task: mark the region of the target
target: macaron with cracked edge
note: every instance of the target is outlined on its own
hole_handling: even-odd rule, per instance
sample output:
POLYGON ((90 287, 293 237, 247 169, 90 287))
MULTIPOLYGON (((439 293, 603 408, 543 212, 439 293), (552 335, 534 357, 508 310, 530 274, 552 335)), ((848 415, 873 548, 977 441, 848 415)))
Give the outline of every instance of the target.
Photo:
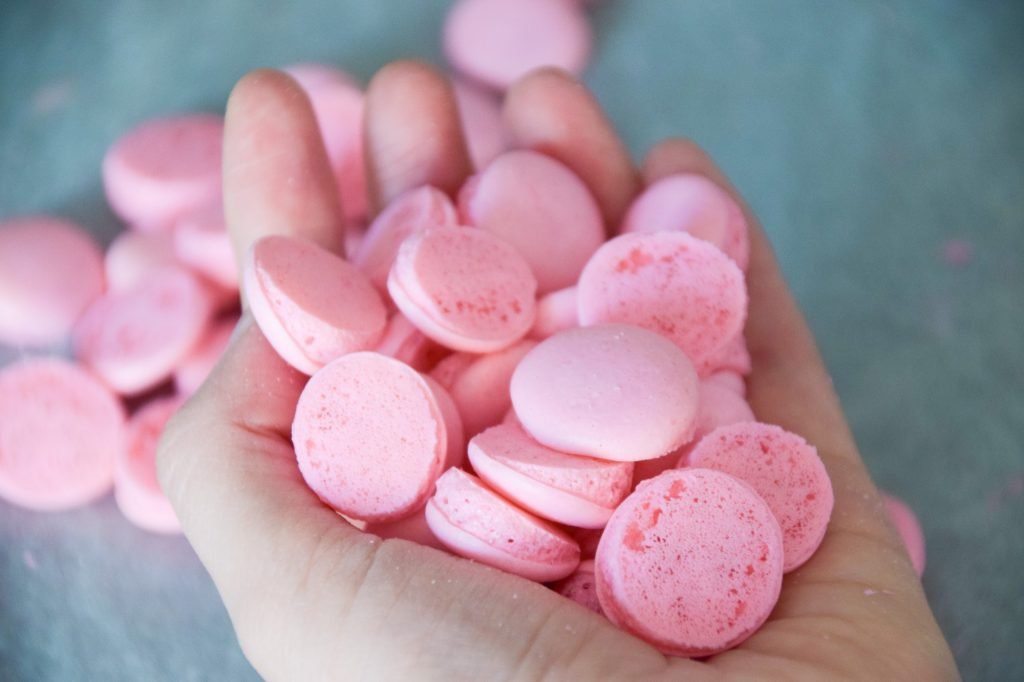
POLYGON ((447 458, 447 435, 443 412, 431 388, 419 373, 398 361, 373 352, 356 352, 338 358, 315 373, 304 388, 298 401, 292 427, 292 438, 300 471, 309 487, 326 503, 345 516, 368 522, 392 521, 407 516, 423 505, 430 495, 447 458))
POLYGON ((81 313, 103 293, 105 284, 103 257, 99 247, 85 230, 65 220, 43 216, 32 216, 0 221, 0 341, 12 345, 48 346, 64 342, 81 313))
POLYGON ((478 353, 488 353, 506 348, 526 335, 534 321, 537 283, 528 265, 513 247, 485 231, 455 227, 433 227, 412 235, 402 243, 388 279, 388 290, 398 309, 425 334, 450 349, 478 353))
POLYGON ((698 380, 692 364, 676 345, 659 335, 639 327, 623 325, 601 325, 567 330, 541 342, 521 360, 511 380, 511 399, 517 415, 525 430, 537 441, 558 451, 618 461, 635 461, 659 457, 670 452, 691 439, 698 407, 698 380))
POLYGON ((251 247, 246 258, 243 274, 244 293, 257 323, 269 342, 283 359, 299 371, 310 375, 329 362, 345 354, 372 348, 381 338, 387 322, 386 309, 378 293, 358 268, 326 250, 304 239, 276 235, 262 238, 251 247))
POLYGON ((762 625, 779 599, 783 574, 783 541, 780 526, 766 503, 749 485, 727 474, 709 469, 670 470, 641 484, 616 510, 602 534, 595 560, 596 591, 604 614, 615 624, 652 644, 665 654, 690 657, 710 656, 739 644, 762 625))
POLYGON ((578 283, 579 320, 583 326, 606 323, 634 324, 661 334, 676 343, 698 367, 742 330, 747 310, 747 292, 743 274, 732 260, 711 244, 682 232, 627 233, 606 242, 591 258, 583 270, 578 283))
POLYGON ((459 469, 453 468, 444 473, 437 481, 436 491, 426 506, 426 519, 434 535, 454 553, 522 577, 540 582, 562 579, 575 570, 580 561, 579 548, 575 541, 561 529, 519 508, 490 489, 476 477, 459 469))
POLYGON ((0 370, 0 498, 26 508, 42 511, 64 510, 89 503, 106 493, 113 483, 115 454, 121 449, 124 436, 124 414, 121 404, 108 388, 79 366, 60 359, 33 359, 10 365, 0 370))
POLYGON ((114 478, 116 503, 127 519, 138 527, 152 532, 169 534, 180 532, 180 523, 174 510, 159 484, 156 471, 156 454, 158 442, 167 423, 185 401, 180 395, 155 400, 140 408, 128 421, 124 446, 119 451, 116 461, 114 478))
POLYGON ((536 442, 517 424, 493 426, 475 437, 469 442, 468 457, 476 474, 492 488, 523 508, 551 521, 582 528, 602 528, 614 510, 631 488, 633 466, 632 462, 616 462, 558 452, 536 442))
POLYGON ((522 255, 536 276, 539 294, 543 294, 574 285, 588 259, 601 245, 605 237, 603 220, 598 205, 586 185, 564 164, 541 153, 527 150, 513 150, 498 157, 482 171, 468 180, 458 194, 458 211, 463 222, 496 235, 510 244, 522 255))
POLYGON ((830 479, 815 447, 799 436, 774 425, 755 422, 742 422, 717 428, 703 438, 689 455, 689 466, 719 470, 745 481, 763 498, 777 518, 782 530, 785 550, 784 571, 789 572, 799 567, 811 557, 823 540, 833 507, 834 497, 830 479))
POLYGON ((922 577, 926 564, 926 552, 924 535, 920 524, 912 509, 901 499, 888 493, 882 492, 883 501, 889 518, 897 530, 909 555, 914 569, 918 577, 922 577))

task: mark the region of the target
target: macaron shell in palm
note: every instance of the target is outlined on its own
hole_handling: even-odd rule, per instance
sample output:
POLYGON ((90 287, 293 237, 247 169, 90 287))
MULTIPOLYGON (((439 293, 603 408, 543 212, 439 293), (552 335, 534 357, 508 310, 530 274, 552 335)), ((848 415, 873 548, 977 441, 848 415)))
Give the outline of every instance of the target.
POLYGON ((450 469, 437 480, 437 490, 426 506, 426 519, 435 536, 450 549, 457 554, 532 580, 543 582, 560 579, 570 574, 579 564, 579 549, 575 541, 563 531, 517 507, 486 487, 479 479, 459 469, 450 469))

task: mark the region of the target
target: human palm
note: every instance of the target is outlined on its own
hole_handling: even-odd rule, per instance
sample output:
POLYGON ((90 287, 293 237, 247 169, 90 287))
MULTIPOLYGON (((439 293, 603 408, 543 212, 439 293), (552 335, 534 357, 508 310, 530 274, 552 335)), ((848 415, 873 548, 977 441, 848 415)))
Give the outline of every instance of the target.
MULTIPOLYGON (((159 448, 160 477, 191 543, 216 583, 248 659, 270 680, 803 679, 945 680, 959 676, 900 541, 886 521, 881 501, 858 453, 812 337, 781 276, 765 236, 748 212, 751 226, 750 314, 745 333, 755 369, 748 379, 748 398, 758 418, 800 434, 816 445, 832 479, 836 504, 826 537, 811 561, 785 577, 781 597, 768 622, 742 645, 701 662, 667 657, 591 612, 535 583, 404 541, 380 539, 357 530, 321 502, 301 481, 290 439, 291 418, 306 378, 280 360, 248 316, 244 316, 230 349, 206 384, 169 425, 159 448)), ((266 234, 300 235, 340 253, 345 222, 308 100, 287 76, 263 70, 246 76, 235 88, 228 104, 224 171, 225 209, 237 255, 266 234)), ((642 186, 679 171, 704 174, 740 199, 710 159, 692 143, 674 138, 653 148, 638 171, 598 106, 582 86, 558 71, 538 71, 525 78, 509 91, 504 114, 516 145, 542 150, 568 164, 591 188, 608 223, 614 225, 642 186)), ((404 190, 426 184, 454 193, 471 171, 450 89, 443 78, 423 65, 399 62, 382 69, 368 87, 365 134, 372 205, 378 209, 404 190)))

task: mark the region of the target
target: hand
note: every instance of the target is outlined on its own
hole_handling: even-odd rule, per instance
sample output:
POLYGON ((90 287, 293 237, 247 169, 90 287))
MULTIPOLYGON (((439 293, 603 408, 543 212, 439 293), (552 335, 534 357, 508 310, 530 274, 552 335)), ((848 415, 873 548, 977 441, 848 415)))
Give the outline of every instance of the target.
MULTIPOLYGON (((552 591, 514 576, 400 540, 384 541, 353 528, 310 492, 299 475, 290 439, 290 422, 305 379, 279 359, 247 315, 243 318, 229 351, 207 383, 168 426, 159 453, 160 478, 189 539, 218 587, 248 659, 265 678, 276 680, 795 679, 946 680, 959 675, 898 537, 887 523, 879 497, 859 455, 811 335, 782 278, 763 232, 754 226, 749 283, 751 304, 746 333, 755 368, 748 381, 749 400, 759 418, 800 434, 817 446, 832 478, 836 499, 831 524, 821 548, 807 564, 785 578, 781 599, 768 622, 741 646, 704 662, 668 657, 552 591)), ((227 220, 238 255, 259 237, 273 233, 300 235, 340 252, 344 226, 333 180, 306 97, 288 77, 274 71, 250 73, 236 87, 228 103, 224 179, 227 220)), ((707 155, 688 140, 667 140, 650 151, 639 173, 596 103, 583 87, 559 72, 542 71, 529 75, 509 92, 504 113, 517 145, 542 149, 572 167, 594 192, 608 222, 615 225, 640 186, 677 172, 702 173, 739 197, 707 155)), ((395 63, 383 69, 368 87, 365 135, 372 200, 377 210, 404 190, 427 183, 453 193, 471 171, 449 88, 443 77, 416 63, 395 63)))

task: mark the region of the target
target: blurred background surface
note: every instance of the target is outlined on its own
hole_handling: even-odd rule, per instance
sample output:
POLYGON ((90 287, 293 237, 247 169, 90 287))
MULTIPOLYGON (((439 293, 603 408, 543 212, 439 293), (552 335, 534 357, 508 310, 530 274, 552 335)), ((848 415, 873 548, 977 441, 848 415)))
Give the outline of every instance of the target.
MULTIPOLYGON (((596 50, 586 77, 638 158, 664 135, 690 135, 716 156, 761 218, 821 347, 864 455, 879 485, 907 499, 921 517, 929 547, 924 587, 967 680, 1024 678, 1024 240, 1024 3, 991 0, 835 1, 610 0, 592 4, 596 50)), ((319 60, 339 65, 366 82, 376 68, 397 57, 417 57, 443 66, 440 37, 447 1, 279 0, 157 3, 131 0, 3 2, 0 16, 0 218, 43 211, 77 219, 107 242, 120 228, 103 201, 99 171, 103 151, 123 130, 149 117, 193 110, 221 111, 232 83, 250 68, 319 60)), ((255 680, 243 658, 211 582, 183 539, 152 536, 127 524, 110 498, 79 511, 45 515, 0 504, 0 680, 255 680)))

